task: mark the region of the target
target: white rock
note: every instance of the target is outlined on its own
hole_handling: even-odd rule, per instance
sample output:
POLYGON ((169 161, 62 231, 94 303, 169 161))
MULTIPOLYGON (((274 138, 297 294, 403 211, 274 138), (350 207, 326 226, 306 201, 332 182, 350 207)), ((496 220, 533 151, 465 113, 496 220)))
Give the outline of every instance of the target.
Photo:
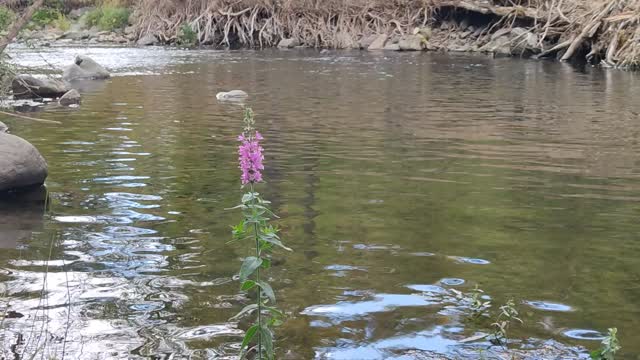
POLYGON ((221 92, 217 93, 216 98, 223 101, 228 100, 228 101, 241 100, 245 99, 249 96, 248 95, 247 93, 241 90, 232 90, 228 92, 221 92))

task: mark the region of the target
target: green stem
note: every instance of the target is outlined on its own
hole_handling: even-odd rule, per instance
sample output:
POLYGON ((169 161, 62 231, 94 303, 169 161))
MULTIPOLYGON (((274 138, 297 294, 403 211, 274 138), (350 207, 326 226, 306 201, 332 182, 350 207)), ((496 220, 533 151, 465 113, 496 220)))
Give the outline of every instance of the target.
MULTIPOLYGON (((257 316, 259 329, 258 330, 258 360, 262 359, 262 333, 261 335, 262 327, 262 320, 261 311, 262 307, 261 296, 262 288, 258 287, 257 301, 258 303, 257 316)), ((258 224, 254 222, 254 231, 256 251, 256 257, 261 258, 260 248, 259 233, 258 224)), ((257 268, 256 275, 256 282, 260 282, 260 267, 257 268)), ((250 184, 250 190, 253 196, 254 190, 253 181, 250 184)), ((254 195, 252 202, 255 206, 257 200, 254 195)), ((253 212, 256 211, 254 206, 253 212)))

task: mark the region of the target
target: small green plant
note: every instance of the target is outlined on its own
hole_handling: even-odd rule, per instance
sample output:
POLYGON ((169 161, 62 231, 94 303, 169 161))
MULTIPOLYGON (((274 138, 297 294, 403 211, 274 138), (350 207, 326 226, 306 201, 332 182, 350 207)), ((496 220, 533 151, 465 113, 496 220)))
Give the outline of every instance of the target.
POLYGON ((49 8, 41 8, 34 13, 30 21, 33 28, 41 28, 52 23, 60 18, 65 16, 57 9, 49 8))
POLYGON ((102 17, 102 8, 96 8, 92 10, 83 15, 85 25, 90 28, 98 25, 99 22, 102 17))
POLYGON ((616 354, 621 348, 619 341, 617 337, 617 328, 609 328, 607 336, 602 340, 601 344, 602 344, 601 348, 595 351, 590 354, 592 359, 597 360, 614 360, 616 354))
POLYGON ((513 322, 518 322, 522 324, 523 322, 519 317, 519 313, 515 306, 514 300, 510 299, 507 303, 499 308, 500 312, 496 320, 492 325, 494 329, 492 335, 491 342, 497 345, 503 345, 507 343, 508 335, 508 331, 513 322))
POLYGON ((130 14, 130 10, 126 8, 120 7, 103 7, 102 10, 102 16, 98 22, 98 26, 103 30, 108 31, 112 31, 116 29, 123 28, 127 26, 130 14))
POLYGON ((98 26, 101 30, 108 31, 112 31, 117 29, 126 27, 127 26, 130 13, 129 9, 122 7, 117 7, 105 6, 93 10, 84 15, 84 24, 88 27, 98 26))
POLYGON ((4 31, 8 29, 8 28, 14 20, 15 18, 15 13, 11 10, 5 6, 0 6, 0 31, 4 31))
POLYGON ((246 306, 231 320, 236 320, 255 312, 256 316, 255 323, 247 330, 241 345, 241 358, 245 357, 249 352, 256 353, 254 359, 266 359, 270 360, 274 358, 273 335, 272 327, 280 324, 283 314, 272 305, 276 302, 275 294, 272 288, 261 276, 261 272, 271 268, 271 252, 274 247, 292 251, 282 243, 278 234, 280 230, 269 223, 272 217, 277 218, 269 208, 270 202, 263 199, 255 189, 255 185, 262 182, 263 160, 263 149, 259 142, 264 139, 254 127, 255 123, 252 110, 246 107, 244 115, 245 128, 237 140, 241 143, 238 150, 241 173, 241 183, 243 187, 248 187, 248 191, 242 197, 241 204, 234 208, 242 210, 243 220, 237 225, 232 228, 233 240, 251 240, 254 245, 254 255, 246 257, 243 261, 239 273, 242 291, 255 291, 257 298, 255 303, 246 306))
POLYGON ((178 39, 177 40, 178 44, 189 47, 192 47, 196 45, 198 40, 197 37, 197 33, 193 29, 188 23, 184 23, 180 28, 178 35, 178 39))
POLYGON ((56 28, 61 30, 63 31, 67 31, 69 30, 71 26, 71 22, 67 19, 67 17, 62 14, 59 14, 61 15, 50 24, 56 27, 56 28))
POLYGON ((471 292, 471 296, 469 300, 470 304, 469 306, 471 311, 471 318, 478 318, 486 314, 487 310, 491 307, 491 301, 484 299, 485 295, 483 290, 476 284, 475 288, 471 292))

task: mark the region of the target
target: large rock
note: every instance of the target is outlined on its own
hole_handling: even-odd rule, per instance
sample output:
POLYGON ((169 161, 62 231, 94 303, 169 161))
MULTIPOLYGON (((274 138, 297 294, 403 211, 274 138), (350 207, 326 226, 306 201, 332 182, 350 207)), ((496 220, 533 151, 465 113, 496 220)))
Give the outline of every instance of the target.
POLYGON ((8 132, 8 126, 5 124, 1 122, 0 123, 0 133, 4 133, 8 132))
POLYGON ((388 37, 386 34, 382 34, 377 36, 375 40, 369 45, 368 50, 383 50, 387 41, 388 37))
POLYGON ((81 100, 81 96, 79 92, 75 89, 71 89, 71 90, 64 94, 59 100, 59 104, 63 106, 67 106, 76 104, 80 104, 81 100))
POLYGON ((0 133, 0 192, 5 192, 38 186, 43 184, 48 174, 47 163, 35 147, 25 140, 16 136, 4 133, 0 133))
POLYGON ((225 101, 243 101, 249 96, 245 91, 239 90, 232 90, 228 92, 221 92, 217 93, 216 97, 218 100, 225 101))
POLYGON ((86 31, 82 30, 84 31, 69 31, 63 34, 62 38, 67 39, 74 40, 72 41, 77 41, 89 39, 92 35, 90 32, 86 31))
POLYGON ((530 55, 539 52, 540 48, 538 44, 538 37, 531 32, 525 29, 516 27, 517 28, 504 28, 499 30, 492 34, 491 40, 480 49, 480 51, 489 52, 495 55, 530 55))
POLYGON ((90 58, 82 55, 78 55, 75 60, 74 64, 71 65, 64 69, 62 78, 68 81, 92 79, 105 79, 110 77, 110 73, 103 67, 90 58))
POLYGON ((28 75, 17 75, 12 82, 12 90, 15 99, 50 98, 56 98, 61 96, 71 89, 69 85, 63 81, 56 79, 45 78, 41 79, 28 75))
POLYGON ((362 49, 368 49, 371 44, 377 39, 379 35, 377 35, 373 34, 375 35, 370 35, 362 37, 359 41, 359 47, 362 49))
POLYGON ((383 49, 383 50, 392 51, 399 51, 400 49, 400 47, 398 43, 390 43, 386 45, 385 45, 383 49))
POLYGON ((277 47, 280 48, 293 48, 300 45, 300 43, 297 39, 293 38, 286 38, 288 39, 283 39, 278 43, 277 47))
POLYGON ((156 45, 158 42, 157 37, 152 34, 147 34, 138 39, 137 44, 139 46, 149 46, 156 45))
POLYGON ((420 34, 413 35, 406 35, 401 37, 398 43, 398 45, 401 51, 421 51, 425 49, 426 45, 426 40, 424 36, 420 34))
POLYGON ((526 55, 534 53, 540 52, 539 40, 537 35, 523 28, 517 27, 511 30, 512 53, 515 55, 525 54, 526 55))

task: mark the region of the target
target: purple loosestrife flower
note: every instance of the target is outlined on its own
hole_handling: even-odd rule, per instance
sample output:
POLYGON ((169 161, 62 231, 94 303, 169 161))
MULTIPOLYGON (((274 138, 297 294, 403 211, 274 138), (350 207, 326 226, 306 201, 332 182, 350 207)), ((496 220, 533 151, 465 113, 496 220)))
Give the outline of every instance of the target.
POLYGON ((243 185, 250 183, 262 182, 262 175, 261 171, 264 170, 263 159, 264 161, 263 149, 258 142, 263 139, 262 135, 256 130, 255 133, 247 132, 241 134, 238 139, 241 143, 238 148, 239 160, 239 166, 242 172, 241 177, 241 181, 243 185))

